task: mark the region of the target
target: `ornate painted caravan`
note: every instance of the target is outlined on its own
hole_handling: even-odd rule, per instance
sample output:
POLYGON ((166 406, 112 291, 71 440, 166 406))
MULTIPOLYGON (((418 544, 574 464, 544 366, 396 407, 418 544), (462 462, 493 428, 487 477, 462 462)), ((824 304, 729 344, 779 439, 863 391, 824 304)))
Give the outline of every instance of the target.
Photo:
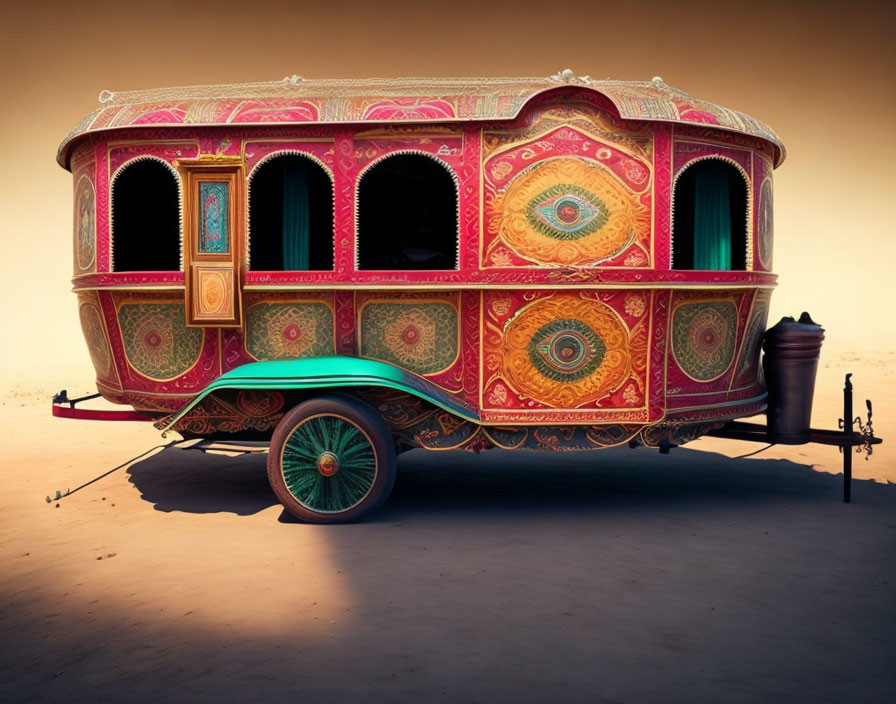
POLYGON ((759 358, 772 287, 772 171, 784 158, 784 148, 770 129, 748 116, 694 98, 661 82, 595 81, 566 72, 544 79, 307 80, 294 76, 281 82, 185 88, 101 95, 102 106, 76 126, 60 147, 57 161, 74 174, 74 286, 100 394, 187 436, 272 435, 268 474, 281 501, 297 517, 320 522, 355 518, 384 500, 392 486, 396 451, 412 447, 573 449, 611 446, 633 441, 656 447, 679 444, 767 406, 759 358))

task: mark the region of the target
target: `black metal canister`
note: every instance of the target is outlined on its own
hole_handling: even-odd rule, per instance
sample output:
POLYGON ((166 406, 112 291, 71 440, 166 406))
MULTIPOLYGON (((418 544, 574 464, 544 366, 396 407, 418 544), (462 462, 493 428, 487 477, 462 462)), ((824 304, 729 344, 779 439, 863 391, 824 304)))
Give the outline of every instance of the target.
POLYGON ((763 344, 763 366, 768 392, 768 436, 770 441, 783 444, 802 444, 809 441, 813 396, 819 356, 824 334, 823 328, 812 320, 808 313, 804 312, 798 321, 786 316, 773 327, 766 331, 763 344))

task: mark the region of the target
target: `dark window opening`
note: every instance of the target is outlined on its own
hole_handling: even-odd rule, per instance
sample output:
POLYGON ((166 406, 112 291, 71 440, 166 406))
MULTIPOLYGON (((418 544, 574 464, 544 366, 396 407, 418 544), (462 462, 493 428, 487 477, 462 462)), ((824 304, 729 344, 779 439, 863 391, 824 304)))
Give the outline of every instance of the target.
POLYGON ((175 176, 165 165, 153 160, 141 160, 126 166, 115 179, 112 189, 112 219, 113 271, 180 271, 180 233, 178 184, 175 176))
POLYGON ((446 168, 426 156, 415 154, 400 154, 388 158, 374 166, 362 176, 358 194, 358 267, 362 270, 449 270, 457 267, 457 192, 451 175, 446 168))
POLYGON ((711 270, 745 270, 747 242, 747 185, 741 173, 732 165, 719 159, 706 159, 689 166, 676 182, 674 194, 673 261, 672 269, 711 270))
POLYGON ((258 167, 251 180, 249 209, 250 227, 250 269, 258 271, 332 270, 333 266, 333 193, 331 180, 325 170, 312 160, 301 156, 290 154, 276 157, 258 167))

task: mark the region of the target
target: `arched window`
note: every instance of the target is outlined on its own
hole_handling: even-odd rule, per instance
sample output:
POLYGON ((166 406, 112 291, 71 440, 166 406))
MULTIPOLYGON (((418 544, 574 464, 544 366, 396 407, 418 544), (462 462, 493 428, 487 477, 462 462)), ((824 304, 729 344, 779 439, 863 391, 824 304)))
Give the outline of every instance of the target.
POLYGON ((249 189, 250 254, 249 268, 258 271, 282 271, 329 270, 333 268, 333 191, 331 179, 323 168, 310 158, 294 154, 283 154, 261 163, 250 176, 249 189))
POLYGON ((153 159, 142 159, 126 165, 115 177, 112 186, 112 234, 114 271, 176 271, 180 269, 180 204, 177 178, 169 167, 153 159))
POLYGON ((362 175, 358 191, 358 268, 364 270, 449 270, 457 267, 458 215, 458 201, 455 183, 447 167, 433 159, 419 154, 397 154, 380 161, 362 175))
POLYGON ((732 164, 721 159, 711 158, 697 161, 685 169, 676 181, 673 204, 674 211, 672 268, 700 270, 746 270, 747 236, 747 183, 740 171, 732 164))

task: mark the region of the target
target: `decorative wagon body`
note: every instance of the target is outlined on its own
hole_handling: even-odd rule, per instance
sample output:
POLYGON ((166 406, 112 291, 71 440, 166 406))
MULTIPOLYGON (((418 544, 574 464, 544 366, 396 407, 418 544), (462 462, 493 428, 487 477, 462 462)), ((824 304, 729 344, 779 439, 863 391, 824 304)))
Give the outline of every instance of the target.
POLYGON ((268 464, 273 486, 289 511, 309 521, 353 519, 385 498, 391 486, 396 448, 483 448, 583 449, 637 442, 654 447, 677 445, 767 406, 759 358, 775 276, 772 272, 772 171, 784 158, 784 148, 770 129, 748 116, 698 100, 661 82, 595 81, 566 72, 544 79, 407 79, 352 81, 301 80, 112 94, 61 143, 57 161, 75 175, 74 286, 100 393, 188 436, 274 435, 268 464))

